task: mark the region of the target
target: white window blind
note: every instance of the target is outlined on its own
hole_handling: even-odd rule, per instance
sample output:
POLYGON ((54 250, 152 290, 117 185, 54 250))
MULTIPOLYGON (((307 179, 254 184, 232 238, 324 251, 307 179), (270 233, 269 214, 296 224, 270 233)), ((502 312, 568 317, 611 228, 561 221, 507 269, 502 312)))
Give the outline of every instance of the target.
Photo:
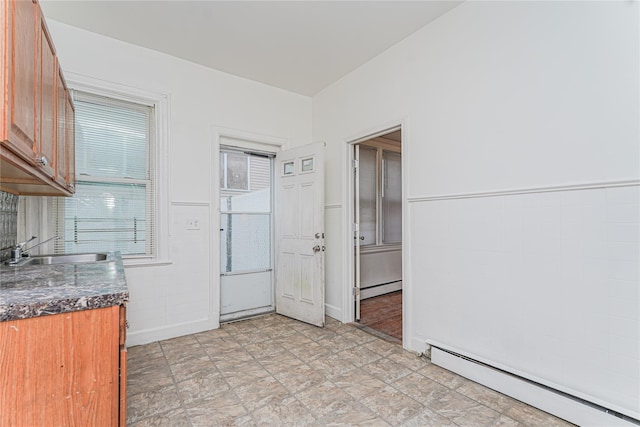
POLYGON ((359 166, 360 180, 360 201, 360 245, 375 245, 377 242, 377 200, 378 196, 377 183, 377 149, 372 147, 360 146, 360 162, 359 166))
POLYGON ((383 244, 398 243, 402 242, 402 186, 401 157, 400 153, 382 150, 382 187, 381 208, 382 230, 382 240, 383 244))
POLYGON ((56 198, 56 230, 59 238, 56 242, 56 252, 73 253, 103 251, 121 251, 124 256, 153 256, 156 251, 155 227, 154 154, 154 107, 81 92, 74 91, 76 118, 75 156, 76 160, 76 194, 70 198, 56 198))
POLYGON ((359 145, 359 186, 360 238, 359 242, 360 246, 402 243, 402 190, 401 153, 367 145, 359 145))

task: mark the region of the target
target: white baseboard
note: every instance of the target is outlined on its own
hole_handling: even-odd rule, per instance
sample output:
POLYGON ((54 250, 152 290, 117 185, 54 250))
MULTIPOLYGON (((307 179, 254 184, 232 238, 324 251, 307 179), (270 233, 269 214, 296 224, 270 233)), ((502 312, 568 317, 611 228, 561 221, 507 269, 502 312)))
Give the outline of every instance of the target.
POLYGON ((342 310, 338 307, 328 304, 325 303, 325 315, 334 319, 342 322, 343 321, 342 316, 342 310))
MULTIPOLYGON (((149 329, 127 333, 127 346, 130 347, 168 339, 218 328, 221 326, 219 321, 212 322, 211 320, 203 319, 204 320, 163 327, 149 329)), ((342 322, 342 310, 337 307, 331 305, 325 304, 325 315, 342 322)))
POLYGON ((598 408, 545 387, 504 372, 443 351, 436 347, 431 347, 431 361, 435 364, 488 387, 526 403, 558 417, 583 427, 636 427, 639 425, 607 413, 598 408))
POLYGON ((424 354, 425 352, 429 347, 428 343, 423 339, 422 339, 414 337, 409 339, 409 344, 408 342, 409 347, 408 349, 415 352, 420 354, 424 354))
POLYGON ((127 333, 127 337, 126 343, 128 347, 145 344, 191 334, 219 328, 220 325, 218 321, 213 322, 208 319, 204 319, 199 321, 180 324, 167 327, 162 327, 127 333))

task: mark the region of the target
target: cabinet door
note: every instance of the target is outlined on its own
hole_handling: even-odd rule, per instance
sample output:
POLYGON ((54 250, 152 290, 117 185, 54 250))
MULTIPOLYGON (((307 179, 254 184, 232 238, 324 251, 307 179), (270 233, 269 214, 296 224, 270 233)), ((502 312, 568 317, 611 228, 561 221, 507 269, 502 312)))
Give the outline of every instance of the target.
POLYGON ((66 107, 67 97, 69 96, 62 72, 58 64, 57 81, 57 89, 56 93, 57 101, 56 111, 57 121, 57 133, 56 137, 57 143, 55 164, 56 166, 56 181, 61 185, 66 188, 68 183, 67 173, 68 175, 66 144, 67 139, 66 134, 66 107))
POLYGON ((126 337, 126 330, 127 326, 126 319, 126 306, 121 304, 119 315, 119 326, 120 330, 119 334, 120 354, 120 360, 119 371, 120 375, 119 380, 119 424, 121 426, 126 426, 126 396, 127 374, 127 360, 126 337))
POLYGON ((37 31, 36 18, 38 5, 31 1, 10 1, 8 5, 8 19, 10 23, 6 34, 9 42, 7 46, 8 50, 6 71, 8 72, 7 81, 8 107, 6 113, 6 140, 1 142, 30 164, 35 164, 35 144, 37 131, 35 115, 36 109, 36 92, 37 82, 36 58, 34 54, 37 38, 37 31))
POLYGON ((38 116, 39 126, 39 132, 36 136, 37 149, 36 158, 45 174, 53 178, 54 177, 56 168, 54 154, 56 151, 56 141, 57 137, 55 113, 57 104, 56 91, 58 71, 55 54, 55 49, 44 20, 44 14, 39 17, 39 52, 40 62, 38 66, 39 78, 38 83, 38 96, 39 112, 38 116))
POLYGON ((75 170, 75 108, 72 101, 70 92, 67 89, 65 97, 65 150, 67 169, 67 188, 71 193, 75 193, 75 185, 76 181, 75 170))
POLYGON ((119 414, 119 306, 79 311, 20 320, 0 322, 0 404, 0 426, 117 426, 119 414))
POLYGON ((124 427, 126 426, 126 397, 127 375, 127 350, 125 346, 121 346, 120 355, 120 380, 119 387, 120 385, 119 394, 120 394, 119 401, 119 426, 124 427))

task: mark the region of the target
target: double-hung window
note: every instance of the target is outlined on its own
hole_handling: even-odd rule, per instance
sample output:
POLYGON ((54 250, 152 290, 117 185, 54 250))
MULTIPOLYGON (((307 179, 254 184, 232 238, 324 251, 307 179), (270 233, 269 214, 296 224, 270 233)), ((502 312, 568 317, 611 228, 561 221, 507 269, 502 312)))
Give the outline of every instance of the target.
POLYGON ((377 146, 372 146, 361 144, 359 148, 359 171, 360 175, 359 200, 361 246, 395 244, 402 243, 402 214, 401 153, 396 149, 390 150, 377 146))
POLYGON ((155 153, 155 116, 154 105, 141 104, 82 92, 74 91, 74 99, 76 110, 76 132, 75 147, 76 169, 76 192, 73 197, 57 199, 55 228, 60 239, 56 242, 56 251, 66 253, 76 253, 102 251, 120 251, 126 257, 153 257, 156 253, 156 229, 155 153))

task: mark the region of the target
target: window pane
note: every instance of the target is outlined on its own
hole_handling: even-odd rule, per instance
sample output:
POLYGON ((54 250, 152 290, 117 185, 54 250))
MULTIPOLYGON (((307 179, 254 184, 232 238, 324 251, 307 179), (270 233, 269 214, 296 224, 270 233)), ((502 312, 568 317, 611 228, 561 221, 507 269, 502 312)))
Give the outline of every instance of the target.
POLYGON ((302 166, 301 168, 302 172, 306 172, 313 171, 314 158, 310 158, 308 159, 303 159, 302 162, 302 166))
POLYGON ((271 268, 270 244, 271 224, 270 214, 222 214, 220 223, 221 233, 221 272, 236 272, 271 268))
POLYGON ((402 241, 402 193, 401 154, 388 151, 383 151, 383 186, 384 188, 382 200, 382 229, 383 243, 397 243, 402 241))
MULTIPOLYGON (((244 180, 250 186, 244 189, 248 191, 235 191, 229 188, 226 189, 221 186, 221 193, 220 210, 223 212, 235 211, 233 212, 271 212, 271 198, 270 194, 271 184, 271 158, 243 154, 246 173, 244 180), (248 170, 247 167, 247 156, 248 158, 248 170)), ((229 160, 234 153, 221 153, 226 155, 229 160)))
POLYGON ((88 183, 78 182, 76 193, 72 198, 64 199, 64 219, 58 231, 60 239, 57 245, 64 244, 64 253, 106 251, 121 251, 123 255, 146 254, 148 229, 147 220, 147 186, 142 184, 118 184, 88 183))
POLYGON ((295 171, 295 163, 291 161, 292 162, 287 162, 283 163, 283 175, 293 175, 295 171))
POLYGON ((226 184, 225 188, 237 190, 248 190, 249 186, 248 166, 248 155, 241 153, 230 153, 226 153, 226 184))
POLYGON ((377 189, 377 149, 360 145, 359 150, 360 155, 359 162, 359 171, 360 183, 359 187, 360 195, 360 237, 365 237, 360 239, 360 245, 369 245, 376 244, 376 211, 377 189))
POLYGON ((81 176, 106 177, 149 179, 148 162, 148 147, 151 118, 151 111, 149 107, 128 103, 116 103, 112 101, 108 104, 101 104, 91 99, 87 100, 81 96, 76 102, 76 173, 81 176))

